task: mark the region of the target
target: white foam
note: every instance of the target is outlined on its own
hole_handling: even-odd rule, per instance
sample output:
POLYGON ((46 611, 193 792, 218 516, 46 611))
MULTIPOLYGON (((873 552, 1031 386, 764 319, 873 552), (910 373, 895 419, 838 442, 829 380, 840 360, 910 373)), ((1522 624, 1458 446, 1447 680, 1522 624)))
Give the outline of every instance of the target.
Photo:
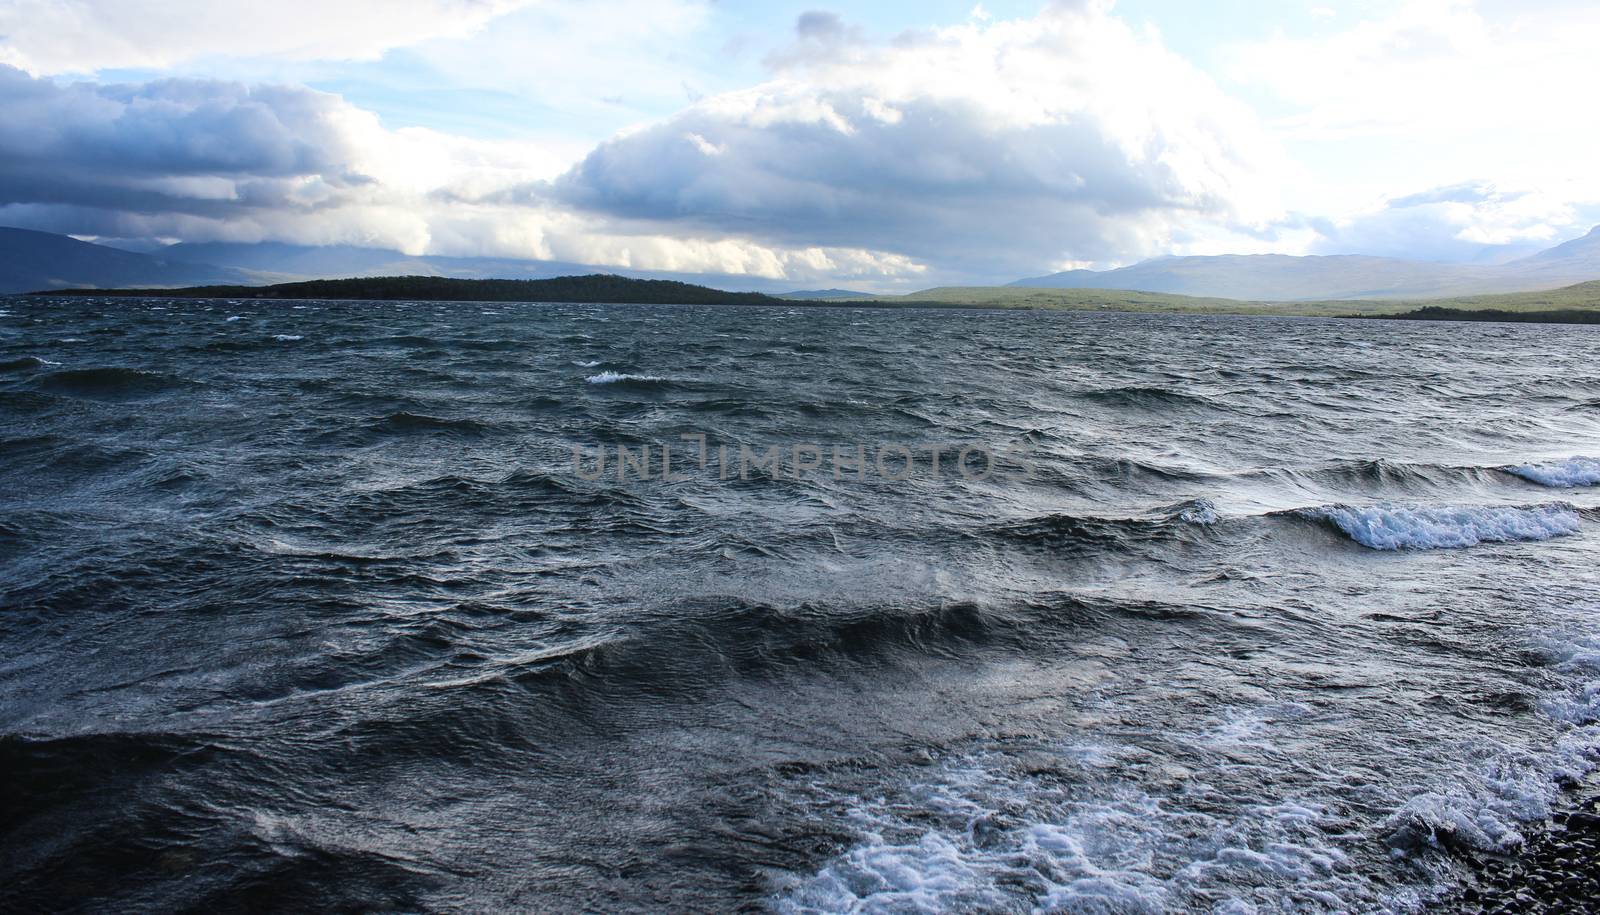
POLYGON ((1580 629, 1559 629, 1544 634, 1536 640, 1537 646, 1559 672, 1568 677, 1570 686, 1566 691, 1547 695, 1541 703, 1542 710, 1554 719, 1575 726, 1573 736, 1578 739, 1589 738, 1588 746, 1600 748, 1600 694, 1600 634, 1580 629))
POLYGON ((1543 486, 1555 488, 1584 487, 1600 484, 1600 459, 1580 456, 1575 456, 1565 460, 1505 467, 1505 471, 1543 486))
POLYGON ((302 335, 278 334, 274 336, 274 340, 281 342, 290 342, 299 341, 304 339, 302 335))
POLYGON ((572 364, 578 367, 585 368, 592 368, 600 366, 602 364, 599 360, 593 361, 572 360, 572 364))
POLYGON ((1537 541, 1578 533, 1582 524, 1581 517, 1573 506, 1561 503, 1527 506, 1409 506, 1382 504, 1360 507, 1338 505, 1302 510, 1304 516, 1331 522, 1357 543, 1378 550, 1457 548, 1496 542, 1537 541))
POLYGON ((1116 776, 1124 764, 1144 757, 1135 748, 1060 747, 1060 764, 1086 763, 1082 776, 1100 788, 1087 796, 1054 780, 1023 779, 1002 758, 985 755, 954 759, 927 772, 931 780, 906 797, 851 797, 852 816, 861 825, 861 842, 812 876, 787 887, 773 902, 783 912, 1013 911, 1023 905, 1035 911, 1145 913, 1184 910, 1206 898, 1208 909, 1243 913, 1256 911, 1251 896, 1277 910, 1283 887, 1294 887, 1299 896, 1326 899, 1332 909, 1350 909, 1352 900, 1383 892, 1364 883, 1333 833, 1336 820, 1319 803, 1289 798, 1222 811, 1204 802, 1208 792, 1198 790, 1194 804, 1183 795, 1154 796, 1116 776))
POLYGON ((242 319, 242 316, 238 315, 234 315, 229 317, 225 319, 225 323, 229 323, 237 321, 242 319))
POLYGON ((1220 517, 1215 506, 1211 501, 1204 499, 1197 499, 1179 513, 1178 519, 1186 523, 1200 525, 1209 525, 1217 523, 1220 517))
POLYGON ((665 380, 659 376, 619 373, 611 371, 605 371, 587 378, 586 381, 591 384, 609 384, 628 381, 638 381, 651 382, 665 380))
POLYGON ((899 844, 868 843, 855 847, 841 860, 823 869, 799 893, 780 904, 780 911, 882 911, 938 913, 1002 902, 1002 898, 977 869, 968 863, 957 846, 941 834, 929 832, 913 843, 899 844))

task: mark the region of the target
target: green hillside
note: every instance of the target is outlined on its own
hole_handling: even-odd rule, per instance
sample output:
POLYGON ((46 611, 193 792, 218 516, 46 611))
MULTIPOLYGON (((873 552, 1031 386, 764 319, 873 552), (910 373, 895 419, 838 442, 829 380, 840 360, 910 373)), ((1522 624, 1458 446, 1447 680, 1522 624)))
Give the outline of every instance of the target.
POLYGON ((910 307, 916 306, 1130 311, 1141 312, 1371 317, 1410 314, 1426 307, 1435 310, 1421 317, 1433 317, 1437 311, 1495 311, 1531 314, 1600 310, 1600 280, 1558 289, 1539 292, 1482 295, 1441 299, 1394 300, 1341 300, 1277 303, 1099 289, 1055 289, 1020 287, 939 287, 900 296, 879 296, 856 300, 832 299, 824 304, 863 304, 910 307))

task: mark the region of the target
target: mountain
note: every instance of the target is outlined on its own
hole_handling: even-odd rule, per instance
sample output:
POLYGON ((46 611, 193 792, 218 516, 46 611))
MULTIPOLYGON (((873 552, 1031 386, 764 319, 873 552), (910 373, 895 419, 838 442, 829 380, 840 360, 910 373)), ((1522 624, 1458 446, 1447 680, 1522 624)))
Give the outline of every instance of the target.
POLYGON ((787 288, 787 281, 751 276, 623 269, 568 262, 486 257, 414 256, 393 250, 344 245, 308 246, 269 242, 265 243, 178 243, 161 251, 164 259, 224 266, 257 274, 259 281, 278 282, 357 277, 400 276, 433 276, 458 279, 541 279, 594 273, 598 269, 635 279, 657 279, 695 284, 728 291, 757 291, 775 295, 787 288))
POLYGON ((866 299, 871 298, 873 294, 834 288, 832 289, 791 291, 778 294, 780 298, 800 300, 855 299, 866 299))
POLYGON ((1010 286, 1040 288, 1100 288, 1267 301, 1391 298, 1420 298, 1546 290, 1600 278, 1600 226, 1581 238, 1504 264, 1453 264, 1353 255, 1316 256, 1242 255, 1163 257, 1108 271, 1075 270, 1017 281, 1010 286))
MULTIPOLYGON (((1583 237, 1507 263, 1452 264, 1354 255, 1323 256, 1235 255, 1160 258, 1109 271, 1075 270, 1011 283, 1013 287, 1055 289, 1104 289, 1263 301, 1309 301, 1339 299, 1412 299, 1549 290, 1600 278, 1600 226, 1583 237)), ((64 288, 165 287, 223 284, 246 285, 351 277, 420 276, 461 279, 543 279, 593 273, 594 266, 567 262, 474 257, 412 256, 391 250, 353 246, 306 246, 276 243, 181 243, 156 250, 132 251, 32 230, 0 228, 0 294, 64 288)), ((783 281, 758 277, 608 269, 627 278, 668 280, 726 291, 756 291, 795 300, 868 299, 873 296, 842 289, 790 291, 783 281)))
POLYGON ((203 264, 183 262, 80 241, 67 236, 22 229, 0 227, 0 294, 16 293, 66 287, 171 286, 204 283, 231 283, 250 282, 250 277, 240 271, 203 264))
POLYGON ((675 281, 634 279, 606 273, 535 280, 494 279, 476 280, 421 276, 388 276, 319 280, 261 286, 226 285, 155 289, 77 289, 42 291, 38 295, 256 299, 327 299, 405 301, 558 302, 656 304, 785 305, 787 301, 758 293, 729 292, 675 281))
POLYGON ((1527 268, 1551 272, 1565 272, 1573 274, 1586 274, 1593 279, 1600 270, 1600 226, 1597 226, 1584 236, 1514 262, 1527 268))

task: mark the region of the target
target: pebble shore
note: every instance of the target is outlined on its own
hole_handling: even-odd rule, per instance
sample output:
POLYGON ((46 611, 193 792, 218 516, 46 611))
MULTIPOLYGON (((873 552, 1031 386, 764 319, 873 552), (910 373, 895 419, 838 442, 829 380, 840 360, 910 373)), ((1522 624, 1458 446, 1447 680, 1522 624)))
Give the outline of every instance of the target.
POLYGON ((1545 830, 1531 837, 1521 852, 1513 856, 1483 858, 1475 883, 1464 887, 1438 907, 1438 911, 1466 915, 1485 913, 1600 913, 1600 794, 1588 793, 1586 801, 1554 817, 1545 830))

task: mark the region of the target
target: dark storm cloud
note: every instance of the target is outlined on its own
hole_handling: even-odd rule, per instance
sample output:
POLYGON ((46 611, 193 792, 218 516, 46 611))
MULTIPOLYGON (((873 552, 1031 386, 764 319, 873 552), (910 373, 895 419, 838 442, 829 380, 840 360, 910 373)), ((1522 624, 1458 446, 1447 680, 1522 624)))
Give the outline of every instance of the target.
POLYGON ((329 187, 355 187, 365 179, 349 169, 350 152, 337 99, 305 89, 249 86, 219 81, 169 80, 137 85, 58 84, 5 67, 0 70, 0 204, 64 204, 146 212, 167 211, 212 215, 229 208, 294 206, 299 179, 315 175, 329 187))

